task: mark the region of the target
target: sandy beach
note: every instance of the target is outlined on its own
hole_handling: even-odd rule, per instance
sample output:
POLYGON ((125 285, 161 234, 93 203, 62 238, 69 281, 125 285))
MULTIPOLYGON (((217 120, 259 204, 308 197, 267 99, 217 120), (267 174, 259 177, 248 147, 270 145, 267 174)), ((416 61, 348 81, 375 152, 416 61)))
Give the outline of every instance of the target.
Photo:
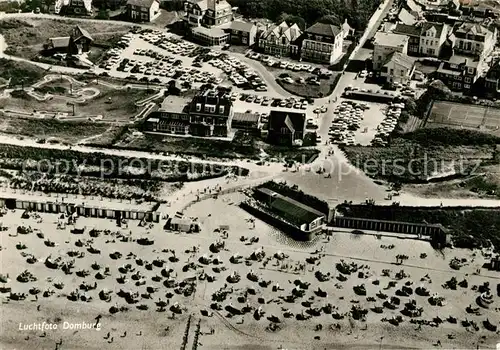
POLYGON ((500 337, 497 333, 486 329, 483 320, 499 327, 497 285, 500 281, 500 273, 482 268, 487 252, 450 249, 435 251, 428 242, 396 238, 336 232, 307 243, 295 242, 270 226, 251 217, 235 205, 243 197, 240 192, 195 203, 186 210, 186 215, 197 219, 202 229, 200 233, 187 234, 165 231, 161 224, 141 227, 133 220, 119 228, 114 220, 94 219, 79 217, 73 225, 53 214, 37 214, 21 219, 22 211, 8 211, 0 219, 6 230, 1 232, 1 275, 8 280, 2 294, 2 322, 0 342, 2 349, 197 349, 366 349, 465 348, 494 349, 500 337), (26 330, 22 327, 42 323, 57 325, 57 329, 26 330), (467 281, 467 287, 444 288, 443 284, 453 277, 459 282, 467 281), (449 262, 454 257, 467 260, 459 270, 450 269, 449 262), (428 299, 435 294, 444 298, 441 306, 431 304, 428 299), (77 324, 99 324, 100 329, 76 329, 77 324), (403 314, 405 306, 421 311, 413 317, 403 314), (349 274, 340 272, 338 265, 342 261, 353 271, 349 274), (479 306, 476 301, 481 295, 491 301, 486 307, 479 306), (22 283, 15 279, 26 270, 28 282, 22 283), (49 256, 49 262, 57 262, 58 268, 48 268, 44 262, 49 256), (429 296, 416 295, 417 287, 425 288, 429 296), (73 265, 67 275, 61 267, 65 262, 73 265), (401 264, 396 264, 396 255, 408 256, 401 264), (484 293, 483 286, 487 281, 492 294, 484 293), (141 240, 154 241, 152 245, 140 245, 141 240), (389 302, 393 296, 400 300, 400 304, 389 302), (80 234, 71 233, 76 228, 85 230, 80 234), (113 306, 123 311, 110 313, 113 306), (409 288, 412 294, 400 294, 409 288), (36 257, 32 265, 26 261, 36 257))

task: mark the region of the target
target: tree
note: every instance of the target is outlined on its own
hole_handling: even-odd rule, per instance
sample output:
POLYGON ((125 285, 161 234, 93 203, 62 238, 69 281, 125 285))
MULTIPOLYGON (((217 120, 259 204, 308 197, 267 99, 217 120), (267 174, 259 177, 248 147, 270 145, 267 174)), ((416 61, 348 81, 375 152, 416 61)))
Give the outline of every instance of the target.
POLYGON ((301 30, 305 30, 306 23, 304 19, 300 16, 292 15, 286 13, 282 13, 277 19, 276 21, 277 23, 281 23, 284 21, 288 23, 289 24, 297 24, 301 30))
POLYGON ((338 16, 334 14, 330 15, 328 15, 321 17, 318 21, 318 22, 323 23, 335 25, 337 25, 341 24, 341 22, 338 16))

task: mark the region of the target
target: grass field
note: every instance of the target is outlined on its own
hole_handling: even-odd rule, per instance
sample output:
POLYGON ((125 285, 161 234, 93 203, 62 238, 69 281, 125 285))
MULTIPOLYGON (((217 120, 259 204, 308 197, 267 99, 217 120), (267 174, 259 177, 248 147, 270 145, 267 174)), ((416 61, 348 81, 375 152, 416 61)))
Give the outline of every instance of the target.
POLYGON ((43 44, 46 43, 48 38, 54 37, 69 36, 72 30, 76 25, 80 25, 92 35, 95 42, 99 43, 114 42, 120 36, 126 33, 133 25, 116 24, 94 22, 84 23, 72 21, 68 19, 61 20, 49 19, 25 19, 21 20, 15 19, 0 21, 0 31, 4 37, 8 47, 6 53, 12 55, 30 59, 34 59, 43 48, 43 44))
POLYGON ((0 81, 6 82, 10 80, 10 86, 16 86, 21 85, 22 82, 26 86, 30 85, 41 79, 46 73, 43 69, 28 63, 13 61, 2 58, 0 58, 0 81))
MULTIPOLYGON (((101 85, 92 84, 91 86, 100 90, 100 94, 95 97, 83 103, 75 103, 75 116, 84 118, 93 116, 102 115, 104 121, 110 121, 127 123, 130 119, 141 111, 145 107, 137 107, 135 103, 155 93, 144 90, 116 90, 112 88, 101 85)), ((59 112, 72 114, 73 110, 73 106, 69 104, 67 99, 59 98, 56 96, 67 96, 69 92, 69 85, 64 79, 62 82, 54 81, 41 87, 43 93, 48 92, 54 96, 52 99, 45 101, 39 101, 32 97, 26 94, 20 94, 15 97, 0 99, 0 108, 8 110, 21 111, 31 113, 33 110, 57 113, 59 112)))
POLYGON ((2 116, 0 124, 0 132, 21 136, 25 136, 45 139, 52 138, 56 138, 62 142, 75 143, 81 140, 92 136, 99 135, 104 133, 110 137, 119 131, 116 127, 113 127, 108 124, 100 123, 93 123, 84 121, 80 122, 64 122, 53 119, 39 119, 10 117, 2 116))
POLYGON ((468 105, 457 103, 440 101, 436 101, 433 106, 426 127, 439 127, 446 126, 466 128, 474 128, 497 135, 500 135, 500 109, 474 105, 468 105))

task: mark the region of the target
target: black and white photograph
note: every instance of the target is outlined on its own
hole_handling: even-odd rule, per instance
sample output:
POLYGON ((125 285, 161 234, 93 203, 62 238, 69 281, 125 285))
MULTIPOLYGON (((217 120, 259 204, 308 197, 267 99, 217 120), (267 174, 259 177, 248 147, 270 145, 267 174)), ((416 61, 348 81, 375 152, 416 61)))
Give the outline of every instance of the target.
POLYGON ((307 350, 500 349, 500 0, 0 0, 0 350, 307 350))

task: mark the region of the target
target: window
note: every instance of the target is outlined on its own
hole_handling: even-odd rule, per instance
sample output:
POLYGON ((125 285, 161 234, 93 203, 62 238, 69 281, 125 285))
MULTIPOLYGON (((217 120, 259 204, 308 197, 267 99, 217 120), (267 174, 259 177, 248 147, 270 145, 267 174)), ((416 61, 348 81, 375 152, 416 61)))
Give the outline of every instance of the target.
POLYGON ((204 112, 209 112, 210 109, 208 105, 205 105, 204 110, 204 112))
POLYGON ((381 61, 382 60, 382 56, 378 56, 378 60, 381 61))
POLYGON ((390 75, 394 75, 394 69, 390 69, 390 75))
POLYGON ((202 104, 198 103, 196 105, 196 111, 199 112, 201 111, 201 105, 202 104))
POLYGON ((467 89, 471 88, 470 87, 470 85, 468 84, 464 84, 464 88, 467 89))
POLYGON ((468 74, 474 74, 474 68, 472 67, 468 67, 467 70, 468 74))
POLYGON ((281 130, 281 134, 286 134, 288 132, 288 128, 286 127, 282 127, 281 130))
POLYGON ((401 72, 401 76, 404 76, 405 75, 405 71, 403 70, 399 71, 401 72))
POLYGON ((464 78, 465 82, 466 83, 470 83, 471 82, 471 78, 470 77, 466 77, 464 78))
POLYGON ((224 114, 224 106, 219 106, 219 114, 224 114))

